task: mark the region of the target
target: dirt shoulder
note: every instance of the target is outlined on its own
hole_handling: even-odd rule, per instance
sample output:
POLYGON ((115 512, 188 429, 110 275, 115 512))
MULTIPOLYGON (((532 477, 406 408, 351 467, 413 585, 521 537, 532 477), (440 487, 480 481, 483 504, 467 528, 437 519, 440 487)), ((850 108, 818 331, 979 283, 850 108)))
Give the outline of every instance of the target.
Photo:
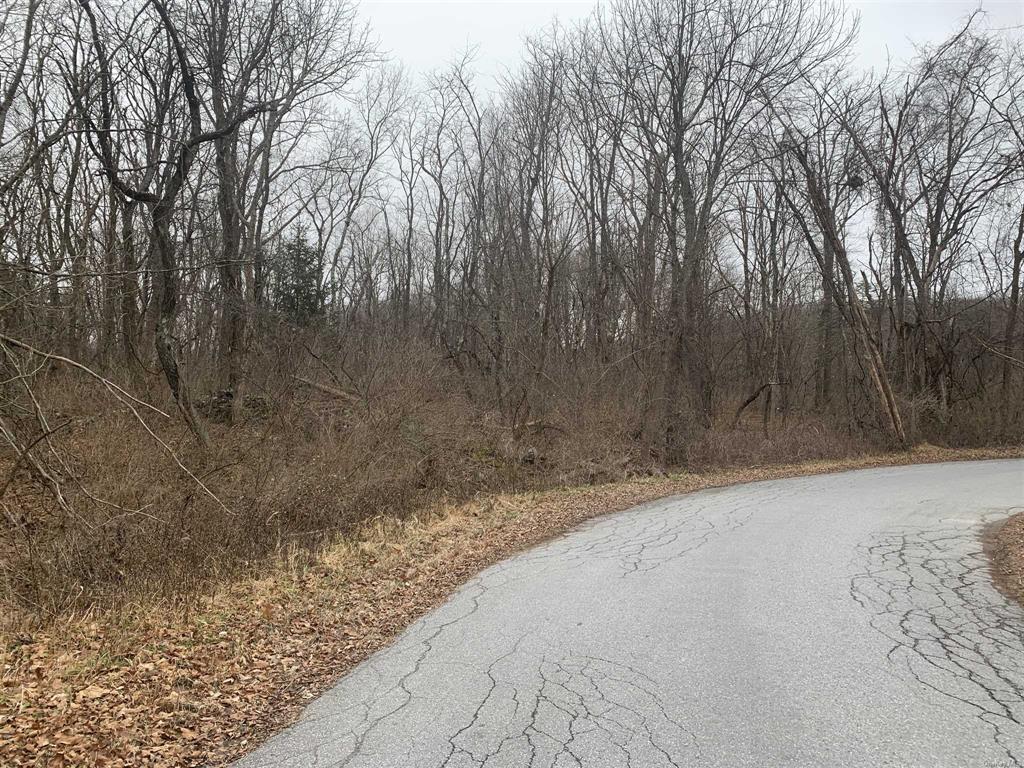
POLYGON ((986 548, 992 564, 993 578, 998 588, 1009 597, 1024 605, 1024 512, 1014 515, 990 527, 986 541, 986 548))
MULTIPOLYGON (((259 579, 236 582, 220 592, 184 606, 151 605, 65 619, 40 629, 5 630, 0 642, 0 766, 167 766, 221 764, 253 748, 271 733, 293 721, 305 704, 356 664, 386 645, 415 619, 442 602, 474 573, 508 556, 568 530, 588 519, 662 497, 720 485, 880 466, 1019 456, 1021 449, 958 451, 928 447, 905 453, 634 480, 621 483, 523 494, 489 496, 459 506, 442 506, 408 521, 376 521, 311 562, 299 553, 276 564, 259 579)), ((1017 590, 1024 586, 1024 519, 1002 529, 1017 542, 1006 557, 1017 564, 1017 590)))

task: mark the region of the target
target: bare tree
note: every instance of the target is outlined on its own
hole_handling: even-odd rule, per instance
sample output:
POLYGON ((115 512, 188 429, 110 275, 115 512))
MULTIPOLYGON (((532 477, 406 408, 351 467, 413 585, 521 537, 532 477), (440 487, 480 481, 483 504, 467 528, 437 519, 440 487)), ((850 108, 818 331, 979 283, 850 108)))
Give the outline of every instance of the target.
POLYGON ((96 117, 90 103, 93 94, 87 91, 73 94, 83 120, 89 126, 104 173, 115 188, 127 197, 145 204, 149 209, 151 221, 151 245, 157 289, 158 316, 155 339, 157 356, 172 394, 191 430, 202 445, 208 445, 209 437, 194 408, 187 381, 182 374, 175 333, 178 302, 178 266, 172 224, 179 198, 202 145, 230 137, 240 125, 271 106, 271 102, 240 103, 211 128, 204 127, 199 86, 194 63, 185 45, 179 25, 170 7, 161 0, 152 0, 160 32, 168 46, 183 104, 170 94, 164 107, 167 119, 161 131, 173 135, 153 189, 134 187, 125 177, 118 165, 114 145, 114 103, 117 94, 111 59, 108 54, 107 35, 119 31, 101 23, 89 0, 78 0, 89 20, 96 73, 89 83, 90 90, 98 90, 99 113, 96 117))

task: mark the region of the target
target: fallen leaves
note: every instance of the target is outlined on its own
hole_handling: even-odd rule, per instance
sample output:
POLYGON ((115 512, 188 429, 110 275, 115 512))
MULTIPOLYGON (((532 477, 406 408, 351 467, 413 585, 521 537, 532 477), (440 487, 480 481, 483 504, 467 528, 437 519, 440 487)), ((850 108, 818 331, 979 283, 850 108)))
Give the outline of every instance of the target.
POLYGON ((1020 512, 1010 518, 995 525, 986 544, 994 566, 993 570, 996 584, 1010 597, 1024 604, 1024 512, 1020 512))
POLYGON ((305 704, 353 666, 388 643, 411 622, 441 602, 474 573, 515 552, 566 531, 586 519, 664 496, 717 485, 879 465, 1019 455, 1020 451, 953 451, 930 448, 909 453, 847 460, 642 479, 616 484, 483 498, 466 505, 439 508, 410 521, 380 520, 368 525, 357 540, 340 543, 311 566, 298 570, 275 565, 263 579, 235 583, 185 611, 157 605, 146 611, 126 608, 88 619, 69 619, 30 633, 21 627, 0 638, 0 763, 7 768, 27 766, 180 766, 221 765, 256 746, 265 737, 293 719, 305 704))
POLYGON ((77 693, 76 698, 79 701, 89 701, 101 698, 111 693, 111 690, 95 685, 91 685, 77 693))

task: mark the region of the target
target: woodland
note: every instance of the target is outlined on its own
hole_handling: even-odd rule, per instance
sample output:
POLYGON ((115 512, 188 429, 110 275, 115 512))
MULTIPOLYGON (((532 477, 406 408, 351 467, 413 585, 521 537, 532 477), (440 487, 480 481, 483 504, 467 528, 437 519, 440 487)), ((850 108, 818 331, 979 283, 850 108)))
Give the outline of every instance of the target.
POLYGON ((828 0, 614 0, 577 25, 554 25, 524 41, 523 58, 493 87, 482 87, 470 52, 428 76, 414 78, 386 55, 350 0, 5 0, 0 18, 0 600, 43 617, 138 594, 179 595, 287 550, 311 551, 371 517, 407 515, 441 499, 468 499, 481 492, 586 484, 709 466, 747 466, 932 444, 956 447, 1020 444, 1024 435, 1024 49, 1021 30, 992 29, 982 13, 883 71, 863 71, 854 54, 857 18, 828 0))

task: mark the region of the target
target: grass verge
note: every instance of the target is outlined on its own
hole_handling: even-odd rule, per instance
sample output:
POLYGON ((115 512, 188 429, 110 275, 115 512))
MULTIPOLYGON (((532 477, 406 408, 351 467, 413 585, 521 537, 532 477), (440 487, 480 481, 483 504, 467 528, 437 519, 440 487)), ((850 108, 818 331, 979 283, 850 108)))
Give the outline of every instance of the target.
POLYGON ((272 563, 260 578, 237 581, 199 600, 172 606, 165 604, 131 605, 59 619, 44 627, 11 625, 0 639, 0 766, 149 766, 220 765, 251 749, 269 734, 293 721, 304 705, 362 659, 391 642, 408 624, 443 601, 474 573, 508 556, 568 530, 590 518, 666 496, 714 486, 862 468, 932 462, 1021 456, 1021 449, 950 450, 927 446, 903 453, 640 479, 626 482, 521 494, 490 495, 458 506, 441 506, 403 521, 381 519, 368 523, 312 561, 299 550, 272 563))

